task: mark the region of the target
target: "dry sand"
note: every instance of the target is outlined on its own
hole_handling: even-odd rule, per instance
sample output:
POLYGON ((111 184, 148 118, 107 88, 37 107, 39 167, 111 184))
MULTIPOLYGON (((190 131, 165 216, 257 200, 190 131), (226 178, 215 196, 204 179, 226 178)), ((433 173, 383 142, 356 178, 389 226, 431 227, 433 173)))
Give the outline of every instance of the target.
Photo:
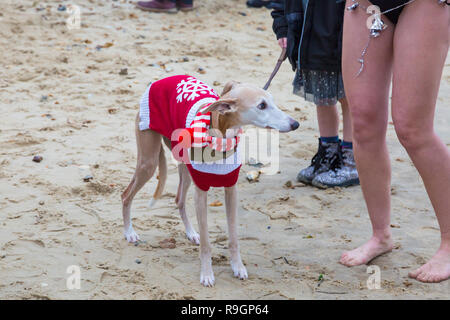
MULTIPOLYGON (((65 1, 23 1, 3 0, 0 16, 1 65, 0 72, 0 298, 5 299, 273 299, 362 299, 450 298, 450 283, 424 284, 408 279, 407 273, 430 258, 439 245, 438 225, 420 178, 398 141, 390 123, 388 136, 393 168, 393 210, 392 225, 397 249, 371 262, 381 268, 381 290, 367 290, 367 266, 348 268, 337 263, 341 253, 362 243, 369 236, 370 226, 360 188, 321 190, 305 186, 288 189, 282 186, 308 164, 316 149, 317 131, 314 106, 291 94, 292 71, 286 62, 270 88, 278 104, 292 116, 302 120, 300 130, 281 135, 281 174, 261 176, 259 182, 250 184, 244 179, 249 166, 243 167, 239 181, 239 232, 242 256, 249 272, 249 279, 243 282, 233 278, 228 260, 226 223, 224 207, 209 207, 209 220, 216 284, 213 289, 200 286, 198 248, 186 240, 174 201, 178 179, 176 167, 171 163, 165 196, 151 211, 146 205, 155 187, 154 177, 136 197, 132 211, 135 228, 145 242, 136 246, 123 240, 120 194, 129 182, 135 166, 136 152, 133 124, 140 97, 148 82, 171 75, 189 73, 213 85, 218 91, 229 78, 263 86, 280 52, 271 29, 269 10, 246 9, 245 1, 195 1, 201 7, 195 12, 174 15, 152 14, 134 9, 133 4, 124 1, 76 0, 82 11, 80 30, 68 30, 65 24, 68 14, 57 10, 58 4, 69 4, 65 1), (70 265, 81 266, 81 290, 66 289, 66 268, 70 265), (176 249, 162 249, 158 243, 167 238, 176 239, 176 249), (82 180, 88 171, 86 165, 95 179, 87 183, 82 180), (43 155, 42 163, 31 162, 35 154, 43 155), (317 281, 320 273, 325 278, 319 287, 317 281), (126 67, 128 75, 118 74, 126 67)), ((436 129, 446 144, 450 146, 450 67, 447 63, 443 76, 436 117, 436 129)), ((188 198, 189 214, 196 226, 191 187, 188 198)), ((210 192, 209 202, 223 199, 223 190, 210 192)))

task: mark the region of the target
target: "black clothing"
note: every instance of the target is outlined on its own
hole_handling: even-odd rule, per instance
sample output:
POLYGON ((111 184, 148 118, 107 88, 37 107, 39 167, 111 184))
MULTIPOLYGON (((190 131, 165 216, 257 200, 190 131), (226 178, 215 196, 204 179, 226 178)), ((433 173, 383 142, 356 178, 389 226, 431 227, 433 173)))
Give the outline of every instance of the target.
MULTIPOLYGON (((380 8, 381 12, 391 9, 398 6, 406 3, 410 1, 408 0, 371 0, 372 4, 376 5, 380 8)), ((395 25, 397 24, 400 15, 404 7, 404 6, 389 12, 384 15, 395 25)))
POLYGON ((273 18, 273 30, 278 38, 287 37, 287 55, 294 71, 299 67, 311 70, 341 71, 341 65, 343 21, 345 6, 344 0, 283 0, 284 5, 282 9, 274 9, 271 14, 273 18))

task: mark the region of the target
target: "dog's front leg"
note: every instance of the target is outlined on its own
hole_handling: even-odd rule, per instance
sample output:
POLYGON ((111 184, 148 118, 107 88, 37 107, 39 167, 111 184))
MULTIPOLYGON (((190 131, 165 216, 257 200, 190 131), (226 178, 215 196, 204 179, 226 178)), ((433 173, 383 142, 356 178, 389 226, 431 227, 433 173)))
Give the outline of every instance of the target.
POLYGON ((207 222, 207 192, 204 191, 196 187, 195 194, 195 204, 198 223, 200 235, 200 250, 201 270, 200 281, 203 285, 208 287, 213 286, 215 281, 212 266, 211 253, 211 249, 209 239, 208 227, 207 222))
POLYGON ((246 268, 242 262, 239 250, 238 238, 237 231, 237 190, 236 185, 231 187, 225 188, 225 194, 226 210, 227 220, 229 232, 229 247, 231 255, 231 265, 234 276, 240 279, 248 279, 248 274, 246 268))

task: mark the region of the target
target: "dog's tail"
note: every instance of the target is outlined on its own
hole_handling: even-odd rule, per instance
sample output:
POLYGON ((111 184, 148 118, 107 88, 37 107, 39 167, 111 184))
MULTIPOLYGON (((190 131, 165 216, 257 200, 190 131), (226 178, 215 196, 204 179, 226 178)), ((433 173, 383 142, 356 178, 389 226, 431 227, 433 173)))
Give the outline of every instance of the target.
POLYGON ((167 177, 167 166, 166 159, 164 151, 162 144, 161 146, 159 156, 159 161, 158 168, 159 166, 158 183, 156 189, 149 203, 149 207, 152 207, 156 202, 162 196, 167 177))

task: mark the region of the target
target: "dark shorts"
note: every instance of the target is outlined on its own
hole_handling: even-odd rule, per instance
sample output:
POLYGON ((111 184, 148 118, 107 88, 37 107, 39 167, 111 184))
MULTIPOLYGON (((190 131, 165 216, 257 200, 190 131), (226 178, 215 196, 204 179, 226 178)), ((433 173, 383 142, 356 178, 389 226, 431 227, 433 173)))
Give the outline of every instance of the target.
MULTIPOLYGON (((394 8, 400 5, 406 4, 410 0, 370 0, 371 3, 380 7, 381 12, 394 8)), ((397 24, 400 15, 404 7, 404 6, 389 12, 384 15, 395 25, 397 24)))

